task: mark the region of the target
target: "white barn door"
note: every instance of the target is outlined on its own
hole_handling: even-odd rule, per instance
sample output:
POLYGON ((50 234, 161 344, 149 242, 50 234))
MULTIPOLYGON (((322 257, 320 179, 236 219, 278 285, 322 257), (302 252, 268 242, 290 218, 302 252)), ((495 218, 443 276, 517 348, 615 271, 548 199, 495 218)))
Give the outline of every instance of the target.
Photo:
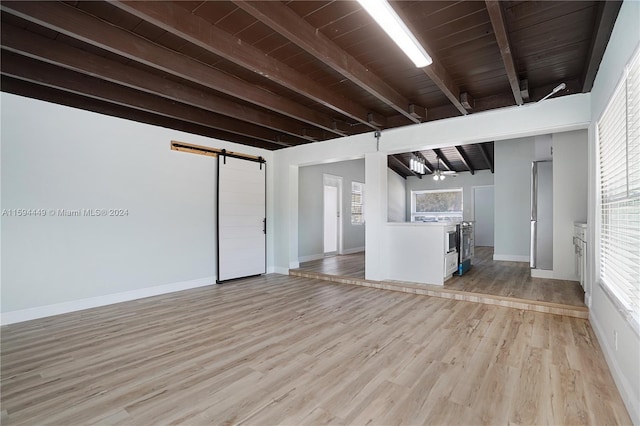
POLYGON ((217 282, 258 275, 266 273, 266 163, 262 160, 252 160, 221 153, 218 158, 217 201, 217 282))

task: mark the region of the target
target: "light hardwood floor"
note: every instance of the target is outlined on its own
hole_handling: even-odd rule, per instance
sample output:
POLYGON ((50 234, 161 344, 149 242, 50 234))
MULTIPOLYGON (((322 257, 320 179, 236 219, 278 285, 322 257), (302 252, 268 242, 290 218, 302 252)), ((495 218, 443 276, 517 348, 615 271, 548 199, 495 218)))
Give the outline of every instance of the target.
MULTIPOLYGON (((528 263, 493 261, 493 247, 476 247, 476 253, 471 270, 462 276, 455 276, 445 282, 444 288, 452 290, 553 303, 584 307, 584 293, 578 282, 571 281, 531 278, 528 263)), ((364 253, 357 253, 348 255, 328 257, 323 259, 301 263, 300 270, 331 275, 360 278, 365 279, 365 264, 364 253)))
POLYGON ((365 252, 360 252, 351 254, 331 256, 311 261, 300 263, 299 269, 306 271, 332 275, 365 279, 365 252))
POLYGON ((586 320, 452 300, 336 284, 281 275, 270 275, 2 327, 1 368, 1 424, 128 424, 133 425, 180 424, 253 424, 257 425, 366 424, 384 425, 407 424, 459 425, 498 424, 588 424, 599 425, 630 424, 630 420, 608 370, 591 327, 586 320))

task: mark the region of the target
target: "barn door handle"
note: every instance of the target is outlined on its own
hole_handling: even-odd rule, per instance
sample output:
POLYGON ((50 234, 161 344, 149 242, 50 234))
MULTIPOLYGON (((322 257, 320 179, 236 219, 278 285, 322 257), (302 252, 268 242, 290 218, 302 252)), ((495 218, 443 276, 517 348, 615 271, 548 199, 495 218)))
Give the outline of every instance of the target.
POLYGON ((263 221, 263 232, 266 236, 266 218, 264 218, 263 221))

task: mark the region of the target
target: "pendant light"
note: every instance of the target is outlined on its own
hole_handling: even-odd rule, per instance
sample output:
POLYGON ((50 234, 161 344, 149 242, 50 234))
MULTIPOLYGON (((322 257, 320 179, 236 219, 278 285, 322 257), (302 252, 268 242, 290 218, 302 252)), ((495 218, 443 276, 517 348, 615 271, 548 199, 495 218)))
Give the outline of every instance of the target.
POLYGON ((413 153, 409 163, 410 165, 410 170, 417 174, 422 175, 426 174, 426 165, 424 159, 417 156, 413 153))

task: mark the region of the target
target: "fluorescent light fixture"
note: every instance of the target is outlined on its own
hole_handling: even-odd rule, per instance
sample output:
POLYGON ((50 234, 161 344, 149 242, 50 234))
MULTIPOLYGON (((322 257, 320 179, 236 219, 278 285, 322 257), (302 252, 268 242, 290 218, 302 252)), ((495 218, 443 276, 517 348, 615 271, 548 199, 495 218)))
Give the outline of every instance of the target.
POLYGON ((432 60, 402 20, 388 2, 387 0, 357 0, 360 4, 389 36, 404 52, 414 63, 416 67, 422 68, 431 64, 432 60))

